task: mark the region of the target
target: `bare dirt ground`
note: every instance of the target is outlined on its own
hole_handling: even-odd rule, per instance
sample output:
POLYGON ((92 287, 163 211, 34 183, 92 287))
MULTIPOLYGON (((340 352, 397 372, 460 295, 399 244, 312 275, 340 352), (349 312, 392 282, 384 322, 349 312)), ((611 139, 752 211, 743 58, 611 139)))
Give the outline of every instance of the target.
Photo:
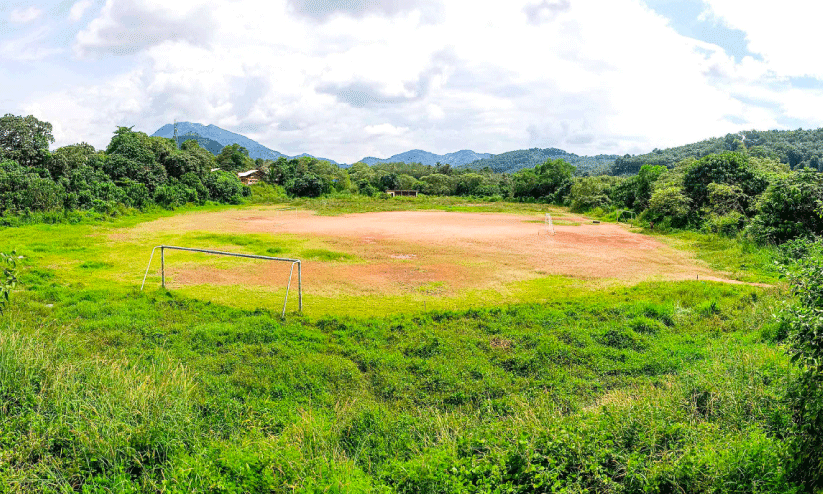
MULTIPOLYGON (((580 279, 632 282, 647 280, 674 280, 695 279, 734 282, 694 260, 688 254, 661 243, 652 237, 631 232, 627 226, 606 223, 594 224, 587 218, 566 214, 554 220, 561 223, 579 222, 578 226, 554 225, 555 235, 548 234, 540 216, 490 213, 466 213, 431 211, 408 211, 350 214, 339 216, 318 216, 311 212, 260 209, 189 214, 162 219, 136 227, 148 231, 207 231, 219 233, 251 233, 290 234, 321 241, 327 248, 356 256, 362 262, 304 262, 303 275, 307 289, 328 295, 380 293, 384 294, 423 293, 448 295, 466 289, 492 288, 507 283, 552 275, 563 275, 580 279)), ((252 284, 269 285, 282 280, 284 267, 273 264, 246 270, 215 269, 204 266, 175 267, 174 284, 252 284)))

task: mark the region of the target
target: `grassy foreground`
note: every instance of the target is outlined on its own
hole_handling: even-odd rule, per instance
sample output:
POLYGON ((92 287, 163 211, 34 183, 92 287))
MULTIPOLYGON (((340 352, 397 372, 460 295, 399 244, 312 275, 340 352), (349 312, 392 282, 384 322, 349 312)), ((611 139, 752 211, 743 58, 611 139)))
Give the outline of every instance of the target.
MULTIPOLYGON (((70 249, 95 249, 95 225, 66 225, 55 229, 39 226, 4 229, 1 247, 36 253, 38 242, 45 250, 24 260, 20 278, 26 290, 15 293, 11 308, 0 319, 0 490, 12 492, 773 492, 797 492, 788 479, 785 437, 790 417, 782 398, 791 370, 780 344, 781 330, 770 316, 781 298, 780 290, 702 282, 648 283, 581 290, 553 301, 364 318, 334 317, 280 319, 276 311, 225 306, 161 290, 143 293, 111 283, 88 284, 82 272, 101 268, 76 266, 70 278, 55 268, 70 249)), ((720 265, 738 256, 698 251, 720 265)))

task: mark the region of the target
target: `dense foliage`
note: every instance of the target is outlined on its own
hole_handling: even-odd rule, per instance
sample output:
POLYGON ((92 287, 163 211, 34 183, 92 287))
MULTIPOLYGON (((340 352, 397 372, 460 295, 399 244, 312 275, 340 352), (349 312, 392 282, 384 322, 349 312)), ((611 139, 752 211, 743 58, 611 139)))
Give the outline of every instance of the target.
POLYGON ((131 290, 66 287, 46 268, 26 272, 28 291, 0 323, 0 385, 6 402, 0 417, 9 468, 0 469, 0 488, 24 491, 221 492, 575 492, 639 493, 644 492, 798 492, 791 480, 785 438, 790 415, 781 397, 788 373, 781 351, 762 341, 761 334, 770 334, 769 302, 756 287, 655 283, 590 294, 549 303, 362 319, 336 318, 283 320, 266 310, 246 311, 195 301, 164 292, 136 295, 131 290))
POLYGON ((745 131, 738 134, 728 134, 724 137, 714 138, 682 146, 662 150, 656 148, 650 153, 641 155, 617 157, 612 166, 612 175, 636 174, 643 165, 653 165, 671 167, 685 159, 699 159, 711 154, 717 154, 727 152, 742 152, 754 157, 770 157, 788 165, 793 169, 806 167, 823 171, 823 128, 814 130, 777 131, 745 131))
POLYGON ((467 167, 476 170, 488 168, 497 173, 513 173, 525 169, 533 168, 548 160, 554 160, 561 159, 573 165, 583 174, 601 173, 609 168, 618 157, 617 155, 580 156, 555 148, 531 148, 531 149, 512 151, 498 154, 488 158, 478 160, 468 164, 467 167))
POLYGON ((823 488, 823 240, 801 239, 785 244, 783 271, 790 281, 795 301, 782 312, 782 322, 791 346, 792 360, 799 369, 799 376, 793 381, 789 396, 793 414, 793 453, 796 464, 794 470, 796 478, 812 493, 823 488))
POLYGON ((17 284, 17 261, 14 250, 9 254, 0 251, 0 315, 2 315, 10 300, 10 294, 17 284))
POLYGON ((155 204, 167 208, 173 208, 187 203, 202 204, 208 201, 239 203, 248 190, 242 187, 236 174, 212 170, 223 164, 233 170, 237 161, 243 166, 254 162, 244 161, 241 150, 231 150, 218 158, 192 140, 187 141, 178 149, 173 140, 155 137, 123 127, 117 129, 105 151, 98 151, 86 143, 66 146, 50 152, 48 146, 53 140, 51 125, 30 116, 24 118, 8 115, 0 119, 0 215, 38 212, 88 210, 111 215, 123 207, 145 209, 155 204))
POLYGON ((455 196, 564 205, 574 210, 617 219, 623 209, 635 212, 646 226, 700 230, 731 236, 746 234, 762 243, 780 243, 802 235, 823 234, 823 181, 816 172, 791 167, 818 166, 812 151, 823 131, 749 132, 650 154, 616 161, 614 173, 637 172, 629 176, 592 175, 593 165, 558 149, 537 149, 493 156, 483 168, 454 167, 448 164, 390 163, 356 163, 348 168, 310 157, 251 160, 248 150, 237 143, 223 147, 216 156, 193 140, 187 140, 178 148, 172 139, 151 136, 120 126, 103 152, 83 143, 48 151, 52 139, 51 125, 31 117, 4 116, 0 121, 0 212, 4 215, 32 212, 90 210, 110 215, 125 207, 144 209, 156 205, 169 208, 212 201, 237 204, 253 192, 240 184, 237 173, 256 169, 271 187, 257 187, 260 199, 273 200, 282 197, 316 197, 333 194, 376 196, 393 189, 414 190, 430 196, 455 196), (538 163, 519 170, 525 161, 538 163))

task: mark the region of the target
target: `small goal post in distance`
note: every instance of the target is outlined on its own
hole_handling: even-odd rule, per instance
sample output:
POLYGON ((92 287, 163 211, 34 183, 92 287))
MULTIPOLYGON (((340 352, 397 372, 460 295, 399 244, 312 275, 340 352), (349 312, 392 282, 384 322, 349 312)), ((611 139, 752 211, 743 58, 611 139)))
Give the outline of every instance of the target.
POLYGON ((285 317, 286 306, 295 265, 297 266, 298 282, 298 311, 302 313, 302 277, 301 260, 297 259, 281 258, 247 254, 243 254, 211 250, 172 246, 161 245, 153 248, 141 287, 141 291, 143 290, 155 251, 159 248, 161 251, 161 286, 165 289, 165 250, 167 249, 201 253, 246 258, 285 262, 291 263, 288 281, 281 317, 285 317))
POLYGON ((555 233, 552 218, 550 213, 546 213, 545 216, 545 226, 546 232, 551 234, 554 235, 555 233))
POLYGON ((624 222, 625 221, 630 223, 630 226, 633 226, 633 222, 636 221, 636 213, 632 211, 626 210, 622 210, 618 215, 617 220, 618 224, 621 220, 621 218, 624 218, 624 222), (627 221, 625 218, 628 218, 627 221))

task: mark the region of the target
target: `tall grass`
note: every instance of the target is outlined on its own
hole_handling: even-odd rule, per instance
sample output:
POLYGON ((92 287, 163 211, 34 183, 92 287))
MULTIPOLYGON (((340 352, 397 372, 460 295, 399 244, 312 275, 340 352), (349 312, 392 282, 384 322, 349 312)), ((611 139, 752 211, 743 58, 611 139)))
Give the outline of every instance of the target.
MULTIPOLYGON (((399 314, 403 302, 370 308, 371 317, 290 317, 283 322, 276 310, 231 307, 161 290, 144 293, 122 286, 105 261, 92 262, 102 235, 154 216, 119 218, 103 229, 90 225, 40 225, 4 229, 0 247, 11 244, 26 253, 20 278, 26 290, 13 292, 11 308, 0 317, 0 492, 591 492, 797 492, 788 478, 786 441, 791 415, 781 397, 792 372, 780 344, 784 329, 770 316, 783 297, 779 289, 692 281, 569 288, 564 280, 539 280, 523 286, 521 302, 497 306, 481 297, 456 306, 399 314)), ((719 238, 666 236, 718 266, 739 267, 741 277, 763 278, 769 253, 719 238)), ((335 251, 293 240, 224 235, 211 238, 257 252, 275 248, 305 250, 319 258, 343 262, 335 251)), ((332 214, 381 207, 429 208, 434 201, 400 202, 330 198, 306 203, 332 214)), ((477 206, 454 197, 436 207, 468 210, 477 206)), ((126 247, 118 255, 129 258, 139 246, 126 247)))
POLYGON ((2 413, 4 469, 0 467, 0 485, 11 491, 217 492, 304 491, 359 492, 526 492, 555 490, 567 492, 793 492, 784 470, 787 412, 780 398, 789 372, 786 357, 768 338, 775 333, 769 314, 777 293, 755 288, 696 282, 643 284, 555 302, 366 319, 336 318, 279 320, 277 313, 233 309, 166 294, 118 294, 53 286, 18 295, 13 310, 0 321, 0 373, 5 406, 2 413))
POLYGON ((198 441, 192 397, 193 384, 183 367, 168 360, 137 366, 126 360, 80 359, 70 358, 61 344, 45 344, 38 333, 23 337, 13 325, 8 325, 0 336, 0 393, 3 405, 0 417, 3 433, 3 483, 8 490, 23 492, 61 490, 99 481, 112 487, 120 483, 136 484, 148 489, 157 484, 168 459, 198 441))

